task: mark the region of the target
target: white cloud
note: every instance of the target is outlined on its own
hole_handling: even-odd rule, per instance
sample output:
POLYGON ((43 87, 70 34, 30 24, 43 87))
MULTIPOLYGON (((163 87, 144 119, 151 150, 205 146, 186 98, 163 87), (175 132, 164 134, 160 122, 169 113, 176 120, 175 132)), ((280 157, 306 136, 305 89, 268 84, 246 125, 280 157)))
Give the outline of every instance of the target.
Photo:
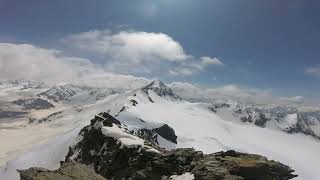
POLYGON ((195 60, 191 61, 187 61, 183 62, 179 65, 173 68, 169 71, 170 74, 175 76, 182 75, 187 76, 192 75, 199 72, 206 70, 204 69, 210 66, 223 66, 224 64, 217 58, 216 57, 212 58, 207 56, 202 56, 204 57, 200 57, 196 62, 195 60))
POLYGON ((169 75, 173 75, 177 76, 180 75, 189 76, 199 72, 204 71, 207 66, 222 66, 224 65, 219 59, 206 56, 201 57, 198 59, 186 53, 181 44, 168 35, 163 33, 145 32, 141 31, 125 30, 118 32, 114 32, 107 29, 105 30, 94 30, 70 35, 64 38, 63 41, 70 46, 79 49, 83 52, 92 53, 96 55, 102 56, 102 58, 105 62, 105 68, 109 71, 138 74, 145 74, 169 72, 169 75))
POLYGON ((83 50, 90 51, 95 53, 99 53, 108 56, 114 60, 135 63, 139 63, 145 61, 155 61, 162 60, 175 62, 176 61, 182 61, 186 60, 190 56, 185 53, 183 48, 179 43, 169 36, 165 34, 161 33, 153 33, 134 31, 122 31, 115 33, 109 30, 95 30, 93 31, 85 32, 68 36, 63 40, 67 43, 77 47, 83 50))
POLYGON ((201 65, 204 67, 208 65, 213 65, 222 66, 224 65, 219 59, 214 57, 215 58, 207 57, 208 56, 204 56, 200 58, 201 62, 201 65))
POLYGON ((300 104, 304 102, 304 97, 300 96, 288 97, 280 97, 272 94, 272 90, 267 90, 251 88, 247 87, 242 87, 235 85, 228 85, 211 88, 202 88, 198 86, 188 83, 174 82, 169 85, 171 88, 184 98, 195 101, 200 101, 209 102, 213 100, 231 100, 243 102, 247 103, 266 104, 286 105, 295 104, 300 104))
POLYGON ((314 67, 310 67, 306 69, 305 68, 305 73, 311 75, 318 77, 320 77, 320 65, 314 67))
POLYGON ((34 46, 27 44, 18 44, 0 43, 0 79, 39 79, 46 80, 61 79, 65 78, 67 79, 71 79, 77 76, 77 72, 71 66, 72 63, 88 63, 86 60, 78 58, 68 58, 59 56, 59 51, 47 49, 38 48, 34 46))
POLYGON ((138 78, 130 76, 122 75, 106 72, 90 61, 91 60, 75 57, 70 57, 62 55, 59 51, 52 49, 44 49, 28 44, 20 44, 0 43, 0 80, 30 80, 43 81, 49 83, 71 82, 77 84, 84 84, 96 86, 107 86, 115 88, 120 87, 135 88, 144 84, 147 80, 142 78, 138 78))

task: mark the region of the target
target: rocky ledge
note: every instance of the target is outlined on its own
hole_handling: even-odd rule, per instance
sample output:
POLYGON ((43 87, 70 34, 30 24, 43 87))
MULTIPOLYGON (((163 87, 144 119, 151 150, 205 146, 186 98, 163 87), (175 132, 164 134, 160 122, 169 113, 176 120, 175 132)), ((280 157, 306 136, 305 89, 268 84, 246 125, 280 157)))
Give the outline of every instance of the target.
POLYGON ((31 168, 27 170, 18 170, 20 174, 21 180, 106 180, 105 178, 97 174, 92 170, 87 167, 87 166, 73 162, 66 162, 68 163, 63 163, 59 169, 54 171, 52 171, 42 168, 31 168))
MULTIPOLYGON (((90 125, 86 127, 80 132, 79 141, 75 146, 71 147, 67 156, 60 169, 56 171, 41 170, 32 168, 28 170, 20 171, 22 180, 35 180, 40 176, 44 174, 51 174, 53 178, 60 176, 62 170, 69 165, 77 167, 79 162, 79 166, 84 168, 86 165, 94 169, 95 172, 105 178, 119 180, 126 179, 149 180, 183 179, 210 180, 288 180, 297 176, 293 174, 294 170, 287 166, 275 161, 269 160, 265 157, 258 155, 241 153, 234 151, 220 152, 212 154, 204 154, 200 151, 196 151, 190 148, 184 149, 176 149, 169 151, 162 148, 154 141, 150 137, 155 135, 150 134, 146 136, 143 130, 137 130, 133 131, 113 117, 106 113, 102 113, 91 121, 90 125)), ((73 177, 78 178, 77 174, 80 173, 82 177, 87 177, 84 173, 88 172, 88 176, 93 176, 92 171, 88 171, 76 172, 79 171, 75 168, 73 177)))

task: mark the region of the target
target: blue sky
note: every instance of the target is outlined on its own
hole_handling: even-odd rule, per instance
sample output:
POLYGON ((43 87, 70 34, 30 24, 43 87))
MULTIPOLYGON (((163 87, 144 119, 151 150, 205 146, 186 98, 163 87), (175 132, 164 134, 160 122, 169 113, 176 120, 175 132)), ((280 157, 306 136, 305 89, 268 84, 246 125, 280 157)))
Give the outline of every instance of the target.
MULTIPOLYGON (((292 96, 300 95, 312 98, 319 98, 318 93, 320 89, 320 20, 320 2, 316 0, 270 0, 266 1, 254 0, 165 0, 67 0, 44 1, 32 0, 25 1, 11 0, 0 0, 0 42, 19 43, 28 43, 39 47, 58 49, 71 56, 79 56, 91 59, 95 64, 104 63, 104 56, 84 52, 61 43, 61 39, 70 35, 94 30, 101 31, 110 30, 115 34, 120 31, 132 32, 163 33, 182 46, 186 54, 194 56, 193 62, 199 61, 200 57, 205 56, 218 59, 225 65, 221 66, 208 66, 191 75, 168 76, 168 72, 149 73, 142 75, 148 77, 159 77, 168 81, 183 81, 195 83, 208 87, 219 85, 235 84, 242 86, 273 90, 275 94, 292 96)), ((170 62, 165 66, 174 66, 176 62, 170 62)))

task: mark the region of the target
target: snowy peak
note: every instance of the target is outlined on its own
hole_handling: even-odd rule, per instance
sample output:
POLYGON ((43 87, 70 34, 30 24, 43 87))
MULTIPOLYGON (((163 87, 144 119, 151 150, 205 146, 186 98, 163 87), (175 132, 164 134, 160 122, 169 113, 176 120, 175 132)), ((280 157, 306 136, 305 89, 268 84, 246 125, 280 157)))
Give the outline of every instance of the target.
POLYGON ((158 95, 158 96, 172 99, 173 100, 182 100, 180 96, 179 96, 170 88, 161 81, 160 80, 156 80, 141 88, 141 90, 147 94, 150 92, 148 91, 152 91, 158 95))
POLYGON ((177 95, 174 91, 159 80, 155 80, 145 86, 142 87, 131 92, 129 92, 129 96, 125 97, 126 101, 123 106, 119 113, 120 113, 133 106, 138 106, 141 102, 142 104, 149 103, 164 103, 167 101, 173 102, 176 101, 181 101, 182 99, 181 97, 177 95))
POLYGON ((275 129, 283 131, 291 134, 300 133, 313 137, 320 140, 320 112, 302 112, 295 108, 289 107, 255 105, 251 104, 233 103, 222 103, 214 103, 210 109, 212 111, 216 113, 225 119, 234 119, 237 121, 248 124, 252 124, 264 128, 275 129))

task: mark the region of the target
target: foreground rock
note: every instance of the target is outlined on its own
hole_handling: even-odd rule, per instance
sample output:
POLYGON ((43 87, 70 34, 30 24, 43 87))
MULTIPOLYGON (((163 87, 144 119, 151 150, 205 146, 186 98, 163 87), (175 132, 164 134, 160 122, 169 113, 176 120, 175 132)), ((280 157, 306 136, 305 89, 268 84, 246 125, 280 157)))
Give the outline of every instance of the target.
POLYGON ((54 171, 50 171, 46 169, 40 168, 31 168, 27 170, 19 170, 21 180, 106 180, 105 178, 97 174, 92 170, 87 167, 87 166, 72 162, 62 164, 59 170, 54 171))
MULTIPOLYGON (((177 149, 170 151, 165 150, 158 145, 156 141, 152 141, 153 138, 145 134, 143 130, 133 131, 113 117, 106 113, 101 113, 92 120, 90 125, 81 130, 78 143, 70 149, 65 161, 67 164, 74 161, 94 168, 95 172, 108 179, 115 179, 162 180, 183 178, 187 179, 206 180, 288 180, 297 176, 292 174, 294 170, 287 166, 275 161, 270 161, 266 158, 259 155, 239 153, 234 151, 220 152, 206 155, 199 151, 192 149, 177 149)), ((31 169, 23 172, 31 174, 38 175, 37 171, 31 169)))

